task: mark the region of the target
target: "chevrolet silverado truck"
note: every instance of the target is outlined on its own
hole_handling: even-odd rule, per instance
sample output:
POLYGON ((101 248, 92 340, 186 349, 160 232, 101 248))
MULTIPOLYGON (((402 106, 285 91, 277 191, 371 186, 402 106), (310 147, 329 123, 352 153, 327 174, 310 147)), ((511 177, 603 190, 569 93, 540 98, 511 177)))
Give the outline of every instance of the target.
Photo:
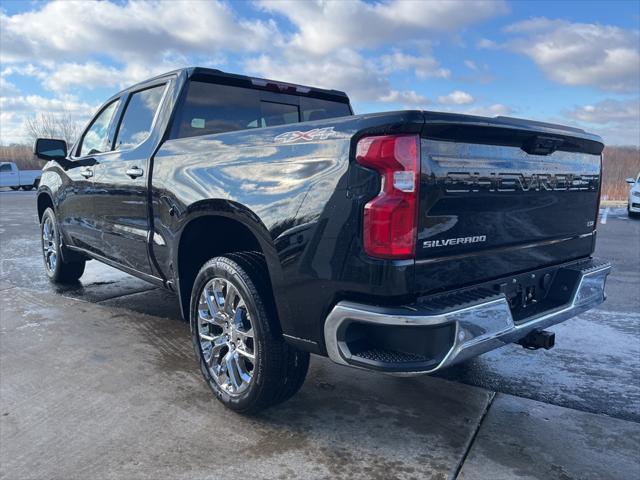
POLYGON ((9 187, 13 190, 18 190, 21 188, 26 191, 32 190, 38 187, 42 171, 38 170, 20 170, 14 162, 0 162, 0 187, 9 187))
POLYGON ((593 258, 601 182, 602 139, 578 129, 505 117, 488 118, 426 111, 403 111, 354 115, 345 93, 189 67, 162 75, 124 90, 106 101, 71 148, 60 140, 38 139, 34 153, 46 161, 37 196, 45 271, 52 282, 77 282, 91 258, 175 292, 184 318, 190 322, 193 345, 204 378, 220 401, 237 412, 251 413, 286 400, 298 391, 306 377, 310 353, 327 356, 338 364, 400 375, 431 373, 506 344, 519 343, 528 348, 551 348, 555 336, 545 329, 602 303, 610 263, 593 258))

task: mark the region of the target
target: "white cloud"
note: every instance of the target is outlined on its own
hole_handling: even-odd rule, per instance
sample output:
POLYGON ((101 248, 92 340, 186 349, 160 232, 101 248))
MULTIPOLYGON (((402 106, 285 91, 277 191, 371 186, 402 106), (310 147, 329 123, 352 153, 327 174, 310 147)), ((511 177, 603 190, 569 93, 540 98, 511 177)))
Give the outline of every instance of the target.
POLYGON ((636 128, 640 128, 640 99, 637 98, 629 101, 623 101, 611 99, 607 99, 597 103, 578 107, 568 113, 570 117, 581 121, 593 123, 615 123, 630 122, 636 125, 636 128))
POLYGON ((566 113, 569 118, 582 124, 585 129, 601 135, 607 144, 628 145, 640 145, 640 98, 626 100, 606 99, 596 103, 577 107, 566 113))
POLYGON ((388 43, 401 44, 408 41, 425 42, 427 33, 448 33, 455 34, 467 26, 509 11, 504 0, 452 0, 445 2, 411 2, 392 0, 371 3, 360 0, 348 1, 332 1, 262 0, 259 4, 266 10, 278 13, 288 18, 298 31, 291 37, 291 44, 299 49, 319 55, 326 54, 341 48, 373 48, 388 43))
POLYGON ((573 23, 563 20, 552 20, 545 18, 536 18, 516 23, 506 28, 506 32, 517 35, 517 38, 507 43, 507 47, 527 55, 553 80, 566 85, 592 85, 604 90, 621 92, 636 91, 640 90, 640 33, 636 30, 627 30, 617 27, 597 24, 573 23))
POLYGON ((438 103, 443 104, 448 104, 465 105, 473 103, 475 101, 472 95, 464 91, 456 90, 447 95, 438 97, 438 103))
POLYGON ((396 104, 414 108, 423 106, 430 102, 427 98, 418 94, 413 90, 404 91, 390 90, 388 94, 381 96, 378 100, 382 102, 396 104))
POLYGON ((73 113, 78 112, 84 112, 94 107, 85 102, 80 102, 72 96, 63 96, 59 98, 48 98, 37 95, 27 95, 25 96, 18 96, 0 97, 0 110, 5 111, 21 112, 28 111, 69 112, 73 113))
POLYGON ((51 69, 44 68, 44 73, 42 77, 42 83, 45 88, 58 92, 63 92, 69 89, 78 87, 92 89, 100 87, 116 87, 121 89, 146 79, 187 65, 187 62, 158 61, 156 64, 130 63, 121 68, 110 65, 106 65, 96 62, 90 61, 86 63, 69 62, 57 64, 51 69))
POLYGON ((474 61, 470 60, 465 60, 464 62, 465 66, 471 70, 475 70, 474 71, 478 70, 478 67, 474 61))
MULTIPOLYGON (((500 103, 497 103, 486 106, 479 106, 462 110, 459 112, 472 115, 492 117, 497 116, 508 116, 513 114, 515 110, 511 107, 500 103)), ((459 111, 454 108, 453 111, 459 111)))
POLYGON ((47 3, 40 9, 10 16, 0 12, 0 27, 2 34, 0 45, 0 58, 4 64, 42 59, 53 61, 81 61, 98 52, 120 62, 135 60, 148 64, 171 53, 193 54, 197 53, 211 55, 218 51, 256 51, 272 45, 278 35, 276 25, 271 21, 248 20, 237 18, 227 3, 215 1, 128 2, 123 4, 107 2, 66 1, 47 3))
POLYGON ((450 70, 440 67, 439 62, 429 55, 415 56, 404 53, 396 49, 392 54, 382 55, 379 60, 384 73, 391 73, 397 71, 411 70, 419 79, 425 79, 433 77, 444 78, 449 78, 451 74, 450 70))
POLYGON ((477 48, 482 49, 496 49, 501 47, 494 41, 489 39, 483 38, 477 42, 477 48))
POLYGON ((50 72, 43 81, 43 85, 50 90, 61 91, 65 90, 69 87, 83 87, 91 89, 101 87, 110 87, 118 85, 124 78, 121 70, 113 66, 107 66, 94 62, 90 62, 82 64, 70 62, 57 65, 55 69, 50 72))

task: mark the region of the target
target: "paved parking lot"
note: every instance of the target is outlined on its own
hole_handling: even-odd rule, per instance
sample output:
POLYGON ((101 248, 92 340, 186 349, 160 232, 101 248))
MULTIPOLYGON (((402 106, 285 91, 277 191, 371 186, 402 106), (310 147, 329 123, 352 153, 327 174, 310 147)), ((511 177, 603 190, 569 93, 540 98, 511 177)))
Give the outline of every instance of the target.
POLYGON ((248 478, 499 479, 503 478, 614 479, 640 478, 640 221, 627 219, 623 209, 609 208, 599 226, 598 255, 615 262, 608 286, 609 299, 602 307, 554 328, 557 346, 549 351, 529 352, 511 345, 432 377, 402 379, 353 370, 315 356, 303 390, 289 402, 251 419, 231 413, 214 400, 202 380, 192 353, 187 323, 180 321, 175 296, 96 262, 89 262, 80 285, 62 290, 47 282, 41 262, 34 193, 0 191, 0 477, 8 479, 165 478, 248 478))

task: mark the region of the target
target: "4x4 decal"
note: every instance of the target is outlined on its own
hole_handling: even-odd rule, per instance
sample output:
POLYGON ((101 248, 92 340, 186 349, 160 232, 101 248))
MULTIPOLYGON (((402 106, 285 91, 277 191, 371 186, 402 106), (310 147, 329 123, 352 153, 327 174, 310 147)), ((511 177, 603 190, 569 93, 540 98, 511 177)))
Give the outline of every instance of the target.
POLYGON ((275 137, 274 141, 278 143, 290 143, 299 141, 303 141, 324 140, 336 136, 338 132, 335 132, 334 127, 327 127, 323 128, 318 128, 306 131, 307 132, 299 131, 292 131, 283 133, 275 137))

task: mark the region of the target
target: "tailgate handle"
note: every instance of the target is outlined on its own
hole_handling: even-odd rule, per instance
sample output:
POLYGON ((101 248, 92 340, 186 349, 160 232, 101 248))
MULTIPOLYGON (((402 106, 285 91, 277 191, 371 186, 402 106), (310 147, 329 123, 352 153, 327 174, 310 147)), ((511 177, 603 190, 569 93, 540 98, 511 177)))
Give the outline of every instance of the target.
POLYGON ((536 135, 525 141, 521 148, 523 150, 527 153, 535 155, 548 155, 556 151, 564 142, 563 138, 536 135))

